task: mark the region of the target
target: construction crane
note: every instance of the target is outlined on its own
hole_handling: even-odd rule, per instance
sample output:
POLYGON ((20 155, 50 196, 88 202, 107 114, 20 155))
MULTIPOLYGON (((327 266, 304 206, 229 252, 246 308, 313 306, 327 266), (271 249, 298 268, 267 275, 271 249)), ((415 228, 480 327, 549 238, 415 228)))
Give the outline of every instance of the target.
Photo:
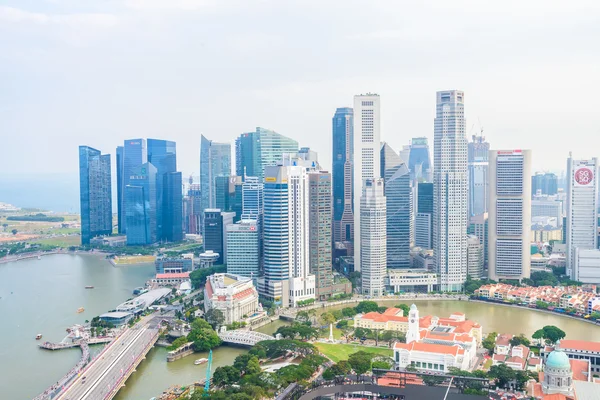
POLYGON ((212 360, 212 350, 210 350, 208 360, 206 374, 206 379, 204 388, 203 397, 207 397, 209 396, 210 382, 211 378, 212 360))

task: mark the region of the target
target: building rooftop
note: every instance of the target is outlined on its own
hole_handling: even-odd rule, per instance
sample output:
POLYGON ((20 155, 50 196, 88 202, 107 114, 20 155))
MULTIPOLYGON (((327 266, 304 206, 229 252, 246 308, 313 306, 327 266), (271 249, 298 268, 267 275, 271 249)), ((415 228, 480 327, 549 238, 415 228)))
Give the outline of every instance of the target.
POLYGON ((410 351, 415 351, 431 353, 445 354, 449 354, 455 356, 460 354, 464 354, 464 349, 458 345, 453 345, 451 346, 447 345, 426 343, 414 341, 408 344, 395 342, 394 349, 402 349, 410 351))
POLYGON ((188 272, 184 272, 180 273, 168 273, 156 274, 156 279, 174 279, 189 278, 190 273, 188 272))
POLYGON ((560 341, 559 348, 565 350, 574 350, 596 352, 600 352, 600 342, 596 342, 577 340, 568 340, 564 339, 560 341))

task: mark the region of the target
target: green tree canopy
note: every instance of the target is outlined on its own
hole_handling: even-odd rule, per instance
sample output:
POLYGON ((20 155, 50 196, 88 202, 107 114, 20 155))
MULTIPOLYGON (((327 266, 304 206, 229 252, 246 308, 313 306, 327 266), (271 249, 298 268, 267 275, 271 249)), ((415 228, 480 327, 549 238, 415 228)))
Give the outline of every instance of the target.
POLYGON ((355 309, 350 307, 346 307, 341 310, 343 315, 346 317, 350 318, 354 317, 357 313, 355 309))
POLYGON ((207 311, 204 316, 207 322, 211 325, 213 329, 217 330, 220 326, 222 326, 225 320, 225 318, 221 310, 214 308, 212 308, 207 311))
POLYGON ((410 309, 410 307, 406 304, 398 304, 393 307, 401 309, 403 312, 403 316, 408 316, 410 309))
POLYGON ((372 301, 361 301, 355 308, 356 312, 359 313, 363 313, 374 312, 378 311, 379 306, 376 302, 372 301))
POLYGON ((363 351, 360 351, 349 355, 348 361, 354 371, 358 374, 363 374, 371 369, 371 363, 374 356, 372 353, 368 353, 363 351))
POLYGON ((530 341, 525 335, 521 333, 520 335, 516 336, 513 337, 510 341, 511 346, 515 346, 524 345, 524 346, 529 347, 530 345, 530 341))

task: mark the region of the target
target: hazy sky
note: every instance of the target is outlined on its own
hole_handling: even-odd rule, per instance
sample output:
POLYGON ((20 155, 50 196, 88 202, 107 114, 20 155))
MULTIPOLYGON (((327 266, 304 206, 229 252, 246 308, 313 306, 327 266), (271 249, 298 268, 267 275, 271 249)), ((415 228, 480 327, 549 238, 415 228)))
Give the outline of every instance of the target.
POLYGON ((151 137, 177 141, 178 165, 185 175, 198 174, 200 134, 218 141, 232 141, 240 134, 260 126, 278 131, 318 151, 323 165, 329 169, 331 158, 331 119, 336 107, 351 106, 354 93, 378 92, 382 99, 382 138, 397 150, 415 136, 428 136, 432 141, 436 90, 456 89, 465 90, 468 136, 481 128, 494 149, 533 148, 534 169, 564 170, 569 149, 582 158, 600 155, 600 1, 492 1, 263 0, 0 0, 0 174, 23 173, 78 173, 77 145, 85 144, 113 154, 124 138, 151 137))

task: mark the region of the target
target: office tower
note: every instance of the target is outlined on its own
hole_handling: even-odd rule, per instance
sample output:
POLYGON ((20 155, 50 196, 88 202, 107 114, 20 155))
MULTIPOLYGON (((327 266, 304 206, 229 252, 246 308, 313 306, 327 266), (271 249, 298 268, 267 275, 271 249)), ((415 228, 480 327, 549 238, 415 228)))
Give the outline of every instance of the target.
MULTIPOLYGON (((146 143, 145 139, 130 139, 124 141, 124 144, 122 152, 122 176, 121 182, 122 194, 121 203, 118 204, 118 211, 121 216, 122 228, 119 232, 125 234, 127 229, 126 204, 125 189, 129 184, 134 171, 147 162, 147 156, 146 143)), ((119 168, 119 164, 117 164, 117 168, 119 168)))
POLYGON ((312 150, 308 147, 301 147, 296 154, 296 156, 304 161, 309 162, 314 167, 318 166, 318 154, 316 151, 312 150))
POLYGON ((437 92, 436 116, 434 122, 434 213, 433 217, 434 257, 436 270, 439 275, 441 291, 461 291, 463 283, 466 279, 467 251, 467 205, 468 201, 467 142, 465 135, 464 102, 464 95, 462 91, 453 90, 437 92))
POLYGON ((218 265, 223 265, 227 257, 227 233, 226 229, 228 225, 232 225, 234 214, 230 212, 224 212, 219 209, 204 209, 204 233, 203 237, 204 241, 204 247, 205 251, 210 250, 220 255, 216 263, 218 265))
POLYGON ((116 166, 117 188, 117 205, 118 233, 125 233, 124 228, 125 223, 123 220, 123 216, 121 213, 121 209, 123 202, 123 194, 124 190, 123 181, 123 170, 124 146, 117 146, 116 151, 116 166))
POLYGON ((359 214, 361 219, 360 230, 361 251, 360 256, 362 283, 362 294, 366 296, 376 297, 384 294, 384 280, 386 273, 386 255, 387 251, 386 218, 386 198, 384 194, 384 180, 379 178, 364 180, 363 193, 360 199, 360 210, 359 214))
POLYGON ((468 234, 478 237, 480 243, 483 247, 483 262, 484 266, 488 266, 488 251, 489 247, 488 242, 488 213, 477 215, 469 218, 469 225, 467 231, 468 234))
POLYGON ((298 143, 294 140, 273 131, 259 127, 257 127, 255 132, 243 133, 236 141, 236 175, 241 176, 255 176, 262 179, 264 175, 264 170, 266 166, 274 166, 281 160, 284 154, 294 154, 298 153, 298 143))
POLYGON ((317 298, 324 299, 332 294, 332 286, 333 282, 332 269, 332 177, 330 173, 325 171, 312 171, 308 173, 309 197, 309 244, 310 252, 309 261, 310 271, 315 277, 316 294, 317 298))
POLYGON ((102 155, 100 151, 87 146, 79 146, 80 201, 81 223, 81 241, 83 245, 89 244, 91 239, 97 236, 112 234, 112 196, 110 154, 102 155))
POLYGON ((481 135, 472 135, 472 142, 468 142, 468 163, 469 185, 469 216, 479 215, 487 212, 488 194, 488 179, 489 151, 490 147, 489 143, 485 141, 485 137, 481 135))
POLYGON ((402 160, 408 164, 409 162, 411 150, 411 146, 410 144, 408 145, 404 145, 400 151, 399 150, 399 155, 402 160))
POLYGON ((262 296, 284 307, 296 306, 297 302, 315 297, 315 276, 309 273, 309 203, 308 182, 306 168, 299 166, 269 166, 265 168, 264 189, 264 212, 263 221, 264 277, 259 282, 259 290, 262 296))
MULTIPOLYGON (((157 221, 157 240, 167 240, 167 232, 173 233, 175 229, 173 226, 165 226, 164 219, 165 218, 172 222, 176 216, 166 215, 168 209, 172 211, 172 207, 168 208, 165 199, 167 194, 165 185, 166 183, 166 174, 176 173, 176 142, 156 139, 147 139, 147 159, 157 170, 156 197, 157 195, 156 203, 157 211, 156 215, 157 221)), ((181 211, 181 207, 177 207, 177 211, 181 211)), ((181 192, 181 182, 178 190, 181 192)), ((182 233, 175 235, 181 237, 182 233)), ((174 195, 171 191, 169 194, 174 195)))
POLYGON ((576 160, 570 155, 567 164, 567 216, 566 220, 567 272, 574 281, 582 279, 580 272, 575 266, 576 249, 585 250, 598 249, 597 233, 598 225, 597 211, 598 207, 598 162, 597 158, 585 160, 576 160))
POLYGON ((333 197, 333 233, 335 242, 339 242, 352 241, 354 220, 353 213, 353 130, 353 109, 348 107, 337 108, 332 120, 332 175, 333 197))
POLYGON ((531 204, 531 215, 533 219, 537 217, 545 217, 556 218, 557 224, 558 227, 562 226, 562 202, 559 201, 544 195, 538 196, 534 195, 531 204))
POLYGON ((556 174, 552 173, 543 173, 537 172, 532 178, 532 195, 542 194, 543 195, 556 195, 558 192, 558 178, 556 174))
POLYGON ((467 274, 470 278, 474 280, 478 280, 482 278, 483 272, 483 248, 478 237, 473 235, 468 235, 467 240, 467 274))
POLYGON ((256 281, 260 273, 260 248, 259 231, 256 220, 241 220, 240 222, 232 224, 226 226, 227 254, 226 261, 228 273, 242 276, 252 278, 256 281))
POLYGON ((202 234, 202 226, 201 224, 203 211, 201 208, 201 190, 199 184, 194 184, 192 178, 190 178, 190 184, 188 190, 188 201, 189 206, 187 216, 187 228, 186 232, 189 234, 202 234))
MULTIPOLYGON (((353 181, 354 199, 360 199, 363 194, 363 186, 366 179, 380 178, 380 98, 378 94, 354 95, 354 110, 355 114, 353 134, 354 156, 355 161, 353 164, 353 181)), ((354 265, 355 271, 361 271, 361 240, 354 240, 354 265)), ((361 205, 359 201, 354 201, 354 232, 362 232, 360 226, 361 221, 360 210, 361 205)))
POLYGON ((215 178, 215 201, 216 207, 224 211, 228 211, 235 212, 234 222, 241 220, 242 208, 242 176, 220 176, 215 178))
POLYGON ((264 186, 259 177, 245 176, 242 186, 242 219, 262 219, 263 209, 263 190, 264 186))
POLYGON ((215 208, 216 201, 215 184, 216 178, 220 176, 229 176, 231 173, 231 146, 227 143, 218 143, 208 139, 202 134, 201 139, 200 161, 201 159, 200 172, 201 198, 201 209, 204 210, 208 208, 215 208))
POLYGON ((125 176, 128 180, 128 185, 125 185, 124 198, 126 218, 127 236, 127 245, 145 245, 155 243, 157 239, 156 196, 156 168, 150 163, 146 162, 140 166, 131 170, 130 174, 125 176))
POLYGON ((489 152, 489 227, 488 250, 489 254, 488 273, 490 279, 515 279, 519 280, 530 277, 531 205, 531 150, 518 150, 500 151, 494 150, 489 152))
POLYGON ((433 206, 434 202, 433 197, 433 191, 434 187, 433 183, 425 182, 419 182, 417 185, 417 200, 415 224, 415 246, 427 249, 433 249, 433 206))
POLYGON ((407 165, 393 149, 388 144, 384 142, 381 148, 381 169, 380 174, 384 179, 384 193, 386 201, 387 267, 392 269, 399 268, 410 268, 410 228, 412 212, 412 190, 409 170, 407 165))
POLYGON ((183 185, 181 172, 169 172, 164 174, 163 179, 163 201, 162 208, 163 220, 162 239, 171 242, 175 242, 182 241, 184 237, 183 232, 183 185))
POLYGON ((408 162, 408 165, 411 176, 411 180, 419 182, 431 182, 432 178, 432 167, 428 143, 428 139, 425 137, 418 137, 411 140, 409 159, 403 161, 408 162))

